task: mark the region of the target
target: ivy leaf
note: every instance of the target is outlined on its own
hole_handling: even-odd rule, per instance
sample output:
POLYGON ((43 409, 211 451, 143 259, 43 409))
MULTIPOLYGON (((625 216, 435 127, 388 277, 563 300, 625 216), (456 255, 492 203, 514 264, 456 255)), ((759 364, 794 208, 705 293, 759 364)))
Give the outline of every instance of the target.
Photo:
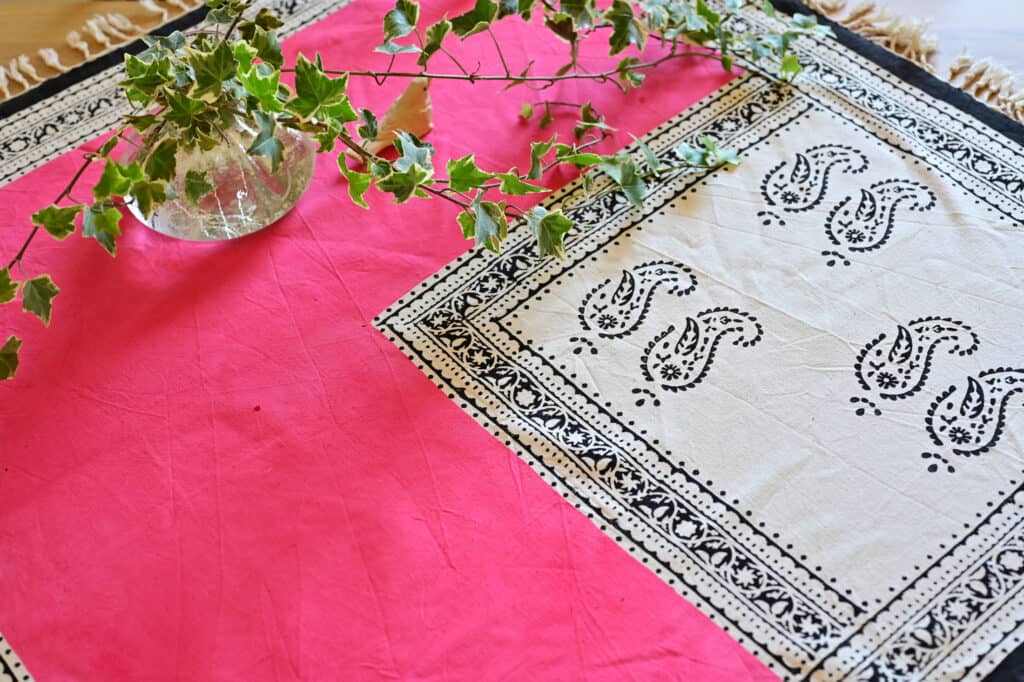
POLYGON ((348 181, 348 191, 350 197, 355 204, 365 209, 369 208, 364 198, 364 194, 370 186, 372 179, 372 174, 356 171, 348 168, 345 155, 341 153, 338 157, 337 161, 339 169, 348 181))
POLYGON ((261 129, 247 150, 249 154, 256 156, 263 156, 269 159, 271 163, 271 172, 276 172, 283 158, 283 143, 274 135, 276 127, 276 119, 271 115, 258 110, 253 113, 261 129))
POLYGON ((776 18, 776 11, 771 1, 772 0, 764 0, 762 6, 762 10, 765 14, 771 18, 776 18))
POLYGON ((74 220, 84 209, 84 205, 79 204, 69 207, 60 207, 53 205, 40 210, 31 216, 32 224, 44 227, 49 234, 59 241, 64 239, 75 230, 74 220))
POLYGON ((418 58, 417 63, 420 67, 425 67, 431 56, 440 50, 444 39, 452 30, 452 23, 445 18, 427 28, 426 33, 426 41, 422 48, 420 57, 418 58))
POLYGON ((519 116, 525 120, 529 120, 533 115, 533 108, 532 104, 528 103, 524 103, 520 109, 519 116))
POLYGON ((594 0, 561 0, 560 5, 561 12, 569 16, 572 20, 574 25, 577 30, 585 30, 593 28, 596 22, 596 8, 594 0))
MULTIPOLYGON (((308 61, 301 53, 297 58, 295 70, 295 85, 296 97, 288 102, 288 109, 304 120, 314 117, 322 108, 329 109, 341 106, 351 108, 345 93, 347 85, 347 76, 333 79, 324 74, 318 55, 316 63, 308 61)), ((351 120, 358 118, 353 110, 351 120)))
POLYGON ((411 0, 397 0, 396 7, 385 14, 383 26, 385 42, 389 42, 396 38, 403 37, 415 31, 419 16, 419 4, 411 0))
POLYGON ((22 300, 23 310, 33 314, 41 320, 45 326, 49 326, 52 309, 52 300, 60 291, 49 275, 41 275, 24 282, 22 289, 22 300))
POLYGON ((275 31, 265 29, 253 23, 240 26, 240 31, 245 39, 255 48, 260 59, 268 64, 278 68, 282 67, 284 62, 280 43, 275 31))
POLYGON ((374 113, 368 109, 364 108, 359 111, 359 120, 362 124, 357 127, 357 133, 361 139, 368 141, 375 140, 379 133, 378 120, 374 113))
POLYGON ((637 171, 636 165, 632 158, 623 154, 604 159, 597 167, 621 188, 629 201, 635 206, 641 206, 646 189, 646 185, 637 171))
POLYGON ((131 191, 131 195, 135 200, 140 212, 147 218, 151 215, 156 205, 164 202, 167 197, 166 191, 167 185, 162 182, 141 181, 133 184, 131 191))
POLYGON ((433 175, 433 167, 431 159, 435 149, 431 144, 423 142, 413 134, 400 130, 396 135, 394 145, 400 156, 393 164, 396 171, 403 172, 408 170, 413 166, 419 166, 433 175))
POLYGON ((248 93, 259 100, 260 104, 264 110, 272 112, 280 112, 283 108, 282 103, 278 100, 277 95, 280 88, 280 70, 269 68, 257 66, 244 70, 240 70, 238 76, 239 81, 248 93))
POLYGON ((172 138, 165 138, 151 151, 145 163, 146 174, 153 180, 160 180, 173 181, 175 175, 176 163, 177 141, 172 138))
POLYGON ((621 83, 631 86, 635 88, 641 86, 645 78, 645 73, 634 70, 635 65, 642 63, 640 59, 636 57, 628 57, 621 60, 616 67, 617 71, 617 75, 621 83))
POLYGON ((609 40, 610 48, 609 55, 615 55, 631 45, 635 45, 639 49, 643 49, 646 41, 646 34, 643 25, 635 18, 631 5, 623 0, 614 0, 613 5, 604 13, 603 17, 613 25, 613 32, 609 40))
POLYGON ((495 253, 500 252, 500 243, 507 237, 508 225, 505 213, 505 202, 498 203, 487 201, 482 201, 479 194, 471 204, 474 212, 475 224, 474 234, 476 245, 483 245, 489 250, 495 253))
POLYGON ((649 170, 655 175, 659 175, 662 169, 662 164, 653 151, 642 139, 632 136, 635 142, 641 150, 647 163, 649 170))
POLYGON ((108 158, 100 178, 93 188, 94 197, 98 200, 106 199, 111 196, 124 196, 130 189, 133 179, 141 179, 141 173, 138 169, 138 163, 131 164, 134 168, 122 165, 108 158), (132 177, 137 173, 139 177, 132 177))
POLYGON ((561 144, 556 144, 555 147, 557 161, 574 165, 581 168, 596 165, 607 159, 612 159, 615 157, 606 157, 595 153, 587 152, 578 152, 573 146, 561 144))
POLYGON ((500 191, 505 194, 509 195, 518 196, 533 193, 545 193, 550 191, 548 188, 528 183, 521 180, 518 175, 511 173, 501 173, 494 176, 501 179, 500 191))
POLYGON ((167 121, 185 129, 191 128, 197 115, 207 106, 204 102, 169 90, 165 95, 169 108, 163 113, 167 121))
POLYGON ((549 153, 555 143, 557 136, 553 136, 549 141, 531 142, 531 163, 530 170, 527 176, 530 179, 537 179, 541 178, 543 171, 543 165, 542 161, 544 156, 549 153))
POLYGON ((455 191, 463 192, 478 188, 496 175, 486 172, 479 168, 475 162, 474 154, 469 154, 461 158, 447 161, 447 170, 450 188, 455 191))
POLYGON ((474 214, 469 211, 462 211, 457 217, 457 221, 459 224, 465 239, 475 238, 475 229, 476 219, 474 214))
POLYGON ((12 335, 7 340, 4 345, 0 348, 0 380, 6 380, 14 377, 19 363, 19 358, 18 353, 22 344, 22 340, 17 337, 12 335))
POLYGON ((247 71, 253 66, 253 62, 259 52, 250 43, 243 41, 238 41, 233 46, 233 54, 239 66, 239 71, 247 71))
POLYGON ((11 278, 8 267, 0 270, 0 304, 8 303, 15 298, 19 287, 19 283, 11 278))
POLYGON ((208 98, 212 101, 221 95, 224 81, 234 77, 237 71, 238 63, 233 54, 232 50, 225 41, 219 41, 212 51, 207 52, 191 49, 186 50, 188 64, 192 67, 195 80, 191 96, 198 99, 208 98))
POLYGON ((412 54, 421 52, 420 48, 414 45, 402 45, 389 41, 388 41, 375 48, 376 52, 392 55, 403 54, 412 54))
POLYGON ((573 227, 572 221, 559 210, 551 212, 542 207, 536 206, 525 214, 527 221, 537 240, 539 255, 544 256, 554 256, 558 258, 564 258, 564 237, 573 227))
POLYGON ((260 27, 267 30, 272 30, 282 27, 284 23, 273 11, 268 8, 261 8, 252 21, 260 27))
POLYGON ((553 123, 553 116, 550 105, 549 103, 545 102, 544 107, 544 113, 539 122, 539 126, 542 130, 546 128, 553 123))
POLYGON ((781 58, 780 71, 785 77, 792 78, 802 71, 798 56, 794 53, 788 53, 781 58))
POLYGON ((496 16, 497 6, 493 0, 477 0, 473 9, 450 20, 452 31, 463 39, 487 29, 496 16))
POLYGON ((384 192, 394 194, 397 203, 405 203, 423 183, 429 179, 431 172, 414 163, 405 172, 393 173, 377 180, 377 188, 384 192))
POLYGON ((215 189, 213 185, 208 181, 207 172, 203 171, 190 170, 186 173, 184 185, 186 199, 194 205, 198 205, 199 201, 215 189))
POLYGON ((106 251, 112 256, 116 256, 116 238, 121 235, 120 224, 122 215, 118 209, 103 202, 100 202, 86 209, 83 219, 83 236, 95 238, 106 251))

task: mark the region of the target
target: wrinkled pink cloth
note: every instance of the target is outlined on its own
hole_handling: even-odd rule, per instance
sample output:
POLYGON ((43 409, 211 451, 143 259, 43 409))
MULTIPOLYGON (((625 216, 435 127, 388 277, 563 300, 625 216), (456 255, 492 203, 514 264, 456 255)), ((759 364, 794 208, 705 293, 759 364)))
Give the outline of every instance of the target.
MULTIPOLYGON (((370 213, 352 206, 330 154, 321 158, 311 189, 295 210, 273 228, 236 242, 202 245, 173 241, 129 222, 116 261, 78 235, 61 245, 43 236, 28 251, 25 274, 52 273, 61 288, 50 330, 8 305, 0 309, 0 330, 26 338, 17 380, 0 385, 0 628, 40 682, 75 680, 468 680, 669 680, 741 682, 775 677, 724 632, 608 538, 450 400, 370 324, 374 315, 468 247, 454 222, 455 208, 435 200, 396 206, 375 194, 370 213)), ((695 60, 663 69, 627 100, 610 85, 568 83, 539 94, 490 84, 434 83, 436 165, 474 149, 483 168, 525 167, 536 124, 517 120, 523 100, 589 98, 620 128, 615 144, 622 146, 730 79, 715 63, 695 60)), ((380 40, 385 3, 367 0, 354 3, 287 41, 287 54, 321 52, 331 66, 381 66, 386 59, 370 51, 380 40)), ((28 228, 30 212, 46 204, 66 182, 81 157, 73 152, 0 189, 0 253, 13 254, 28 228)), ((514 69, 536 60, 535 72, 553 71, 566 60, 566 47, 513 19, 499 29, 514 69)), ((397 78, 380 90, 369 79, 352 79, 352 98, 382 110, 403 85, 397 78)), ((496 71, 492 44, 481 34, 460 47, 468 68, 496 71)), ((567 138, 574 116, 560 110, 555 128, 567 138)), ((597 49, 592 65, 615 64, 597 49)), ((442 8, 427 8, 425 21, 439 18, 442 8)), ((454 69, 441 55, 436 68, 454 69)))

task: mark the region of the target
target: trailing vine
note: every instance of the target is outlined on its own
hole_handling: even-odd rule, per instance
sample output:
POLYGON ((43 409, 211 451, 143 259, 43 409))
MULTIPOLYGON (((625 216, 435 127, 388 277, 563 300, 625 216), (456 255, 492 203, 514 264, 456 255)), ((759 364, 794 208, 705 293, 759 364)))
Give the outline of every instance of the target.
MULTIPOLYGON (((566 108, 578 114, 573 139, 562 143, 556 136, 531 142, 529 170, 480 168, 472 152, 446 161, 443 174, 435 167, 434 146, 409 132, 398 131, 393 142, 398 158, 388 160, 370 149, 382 127, 376 113, 351 101, 346 91, 350 78, 454 80, 468 83, 496 81, 540 92, 569 79, 610 85, 627 92, 642 85, 648 72, 676 60, 693 57, 716 60, 728 71, 739 58, 748 69, 769 64, 786 81, 802 70, 792 44, 801 36, 830 34, 811 17, 795 14, 782 32, 753 33, 736 31, 733 19, 749 2, 745 0, 721 0, 713 7, 703 0, 614 0, 599 7, 596 0, 478 0, 470 11, 421 27, 419 3, 401 0, 383 17, 383 43, 376 49, 391 56, 385 71, 329 69, 318 56, 299 55, 294 63, 286 66, 276 32, 283 22, 266 8, 251 14, 253 0, 209 0, 208 28, 149 38, 144 52, 125 56, 125 79, 119 84, 134 110, 97 151, 84 153, 82 165, 52 202, 31 215, 32 227, 20 248, 0 271, 0 304, 21 300, 22 308, 48 326, 59 289, 49 275, 24 276, 24 254, 41 230, 60 242, 78 230, 114 256, 122 229, 122 210, 130 201, 146 217, 172 196, 178 151, 210 150, 227 141, 224 133, 238 117, 259 131, 246 152, 276 170, 285 151, 275 132, 282 126, 312 135, 322 153, 343 147, 337 163, 353 203, 368 209, 364 196, 371 188, 392 196, 398 204, 417 199, 440 199, 459 206, 457 222, 465 237, 497 253, 513 221, 521 221, 533 232, 540 256, 563 256, 563 240, 574 224, 562 211, 535 207, 524 211, 508 203, 507 197, 551 192, 540 180, 549 169, 562 164, 603 175, 635 205, 642 204, 648 177, 684 168, 709 168, 740 163, 737 154, 705 136, 698 145, 682 144, 676 151, 682 163, 667 167, 641 143, 645 161, 639 163, 627 153, 599 154, 592 149, 611 129, 591 103, 541 99, 523 104, 519 115, 546 128, 553 120, 553 109, 566 108), (491 26, 514 18, 541 25, 568 45, 568 62, 554 73, 537 73, 533 63, 512 66, 491 26), (450 48, 474 36, 492 42, 497 63, 490 72, 466 68, 450 48), (614 68, 591 73, 578 64, 581 43, 596 38, 606 40, 610 56, 622 55, 614 68), (103 167, 86 203, 73 198, 83 175, 95 163, 103 167), (115 161, 114 152, 131 133, 139 147, 131 163, 115 161), (645 60, 639 56, 649 42, 660 45, 661 55, 645 60), (397 63, 415 59, 415 68, 395 69, 397 63), (280 81, 283 73, 294 75, 294 87, 280 81), (348 155, 359 161, 350 168, 348 155)), ((185 200, 196 204, 215 189, 204 171, 189 170, 184 177, 185 200)), ((22 341, 12 334, 0 349, 0 380, 14 377, 22 341)), ((583 174, 588 192, 593 188, 594 174, 583 174)), ((771 3, 765 0, 759 9, 775 16, 771 3)))

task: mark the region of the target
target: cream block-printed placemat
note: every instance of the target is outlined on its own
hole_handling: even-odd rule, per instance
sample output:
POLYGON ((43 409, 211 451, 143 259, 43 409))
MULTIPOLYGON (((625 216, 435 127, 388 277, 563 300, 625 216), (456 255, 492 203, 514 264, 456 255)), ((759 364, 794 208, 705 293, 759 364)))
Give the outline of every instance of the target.
POLYGON ((538 260, 528 231, 518 230, 500 257, 475 251, 443 269, 380 316, 377 325, 480 422, 515 449, 576 507, 787 679, 833 680, 979 679, 1020 643, 1024 629, 1024 460, 1024 148, 970 115, 924 93, 831 39, 805 48, 806 74, 791 88, 746 74, 644 138, 658 156, 670 162, 678 145, 708 134, 739 150, 745 161, 735 170, 678 173, 653 181, 643 209, 633 208, 618 191, 588 198, 577 183, 553 198, 580 224, 567 243, 565 261, 538 260))

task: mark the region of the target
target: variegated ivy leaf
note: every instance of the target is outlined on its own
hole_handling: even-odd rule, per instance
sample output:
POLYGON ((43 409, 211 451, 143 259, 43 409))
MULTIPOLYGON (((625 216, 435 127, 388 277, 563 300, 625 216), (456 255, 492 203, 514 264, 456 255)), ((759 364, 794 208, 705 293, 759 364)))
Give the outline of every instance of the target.
POLYGON ((17 337, 12 335, 6 341, 0 349, 0 380, 6 380, 14 377, 19 364, 19 351, 23 341, 17 337))
POLYGON ((49 275, 42 275, 23 282, 22 288, 22 305, 24 311, 31 313, 40 319, 44 325, 49 326, 52 310, 52 300, 60 291, 49 275))

